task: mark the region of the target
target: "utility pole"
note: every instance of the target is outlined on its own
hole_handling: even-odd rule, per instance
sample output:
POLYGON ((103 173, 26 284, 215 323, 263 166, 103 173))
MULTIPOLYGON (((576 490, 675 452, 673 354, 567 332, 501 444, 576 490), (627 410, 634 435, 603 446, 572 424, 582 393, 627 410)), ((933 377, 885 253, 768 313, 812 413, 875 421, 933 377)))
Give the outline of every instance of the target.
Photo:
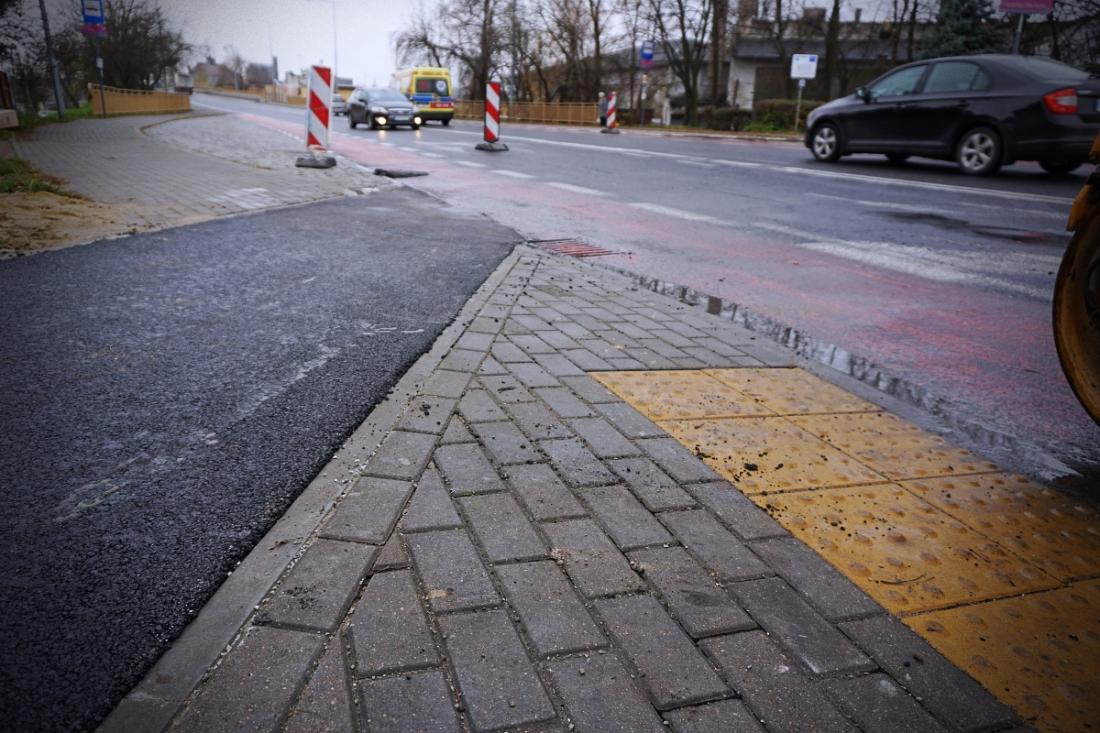
POLYGON ((52 40, 45 3, 45 0, 39 0, 40 9, 44 33, 47 54, 52 73, 54 91, 59 121, 65 119, 65 110, 63 97, 61 87, 60 75, 56 59, 53 51, 52 40))

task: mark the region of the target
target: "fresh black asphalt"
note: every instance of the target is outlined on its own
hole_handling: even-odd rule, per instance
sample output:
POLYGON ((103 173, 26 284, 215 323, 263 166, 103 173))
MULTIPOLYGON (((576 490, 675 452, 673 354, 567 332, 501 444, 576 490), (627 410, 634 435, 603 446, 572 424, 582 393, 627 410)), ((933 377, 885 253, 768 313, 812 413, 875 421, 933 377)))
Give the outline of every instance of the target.
POLYGON ((142 234, 0 263, 0 500, 3 513, 0 676, 0 728, 7 730, 91 729, 125 694, 413 361, 422 353, 515 244, 513 233, 482 218, 456 216, 433 198, 402 189, 142 234))

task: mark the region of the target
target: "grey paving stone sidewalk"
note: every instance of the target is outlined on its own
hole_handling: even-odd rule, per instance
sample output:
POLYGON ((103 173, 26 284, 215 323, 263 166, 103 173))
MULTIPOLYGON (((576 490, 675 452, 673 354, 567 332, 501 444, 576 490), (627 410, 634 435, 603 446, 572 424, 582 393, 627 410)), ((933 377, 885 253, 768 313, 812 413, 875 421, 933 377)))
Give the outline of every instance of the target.
POLYGON ((720 319, 631 286, 627 280, 583 264, 522 249, 520 257, 333 512, 172 722, 171 730, 397 731, 884 731, 997 731, 1019 724, 1010 711, 816 556, 678 444, 583 372, 597 362, 635 368, 659 355, 663 365, 690 368, 790 362, 787 354, 720 319))
POLYGON ((295 168, 293 159, 303 151, 300 143, 288 136, 227 115, 199 115, 194 113, 180 117, 140 116, 82 120, 40 127, 31 139, 16 141, 15 152, 38 169, 65 181, 67 189, 98 202, 116 206, 126 225, 139 230, 192 223, 224 215, 358 194, 392 184, 351 162, 326 170, 295 168))

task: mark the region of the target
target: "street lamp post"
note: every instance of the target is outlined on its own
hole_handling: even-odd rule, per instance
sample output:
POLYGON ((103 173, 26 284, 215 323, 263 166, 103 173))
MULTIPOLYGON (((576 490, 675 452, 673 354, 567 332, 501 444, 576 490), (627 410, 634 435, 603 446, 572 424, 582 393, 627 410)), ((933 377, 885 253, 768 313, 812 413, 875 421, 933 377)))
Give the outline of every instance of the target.
POLYGON ((40 10, 42 19, 45 41, 46 50, 52 73, 54 91, 59 121, 65 119, 65 110, 57 61, 53 51, 52 39, 50 31, 47 13, 45 5, 45 0, 39 0, 40 10))

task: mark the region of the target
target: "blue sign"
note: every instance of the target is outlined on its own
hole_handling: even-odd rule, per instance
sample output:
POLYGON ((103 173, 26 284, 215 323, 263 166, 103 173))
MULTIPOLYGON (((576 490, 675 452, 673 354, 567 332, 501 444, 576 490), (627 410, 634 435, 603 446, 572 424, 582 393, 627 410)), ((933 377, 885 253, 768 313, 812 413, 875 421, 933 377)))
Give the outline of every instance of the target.
POLYGON ((104 0, 82 0, 83 18, 82 32, 87 35, 96 36, 103 36, 107 35, 105 20, 104 5, 104 0))
POLYGON ((640 66, 643 68, 650 68, 653 64, 654 49, 655 43, 651 40, 646 40, 642 42, 640 50, 640 66))

